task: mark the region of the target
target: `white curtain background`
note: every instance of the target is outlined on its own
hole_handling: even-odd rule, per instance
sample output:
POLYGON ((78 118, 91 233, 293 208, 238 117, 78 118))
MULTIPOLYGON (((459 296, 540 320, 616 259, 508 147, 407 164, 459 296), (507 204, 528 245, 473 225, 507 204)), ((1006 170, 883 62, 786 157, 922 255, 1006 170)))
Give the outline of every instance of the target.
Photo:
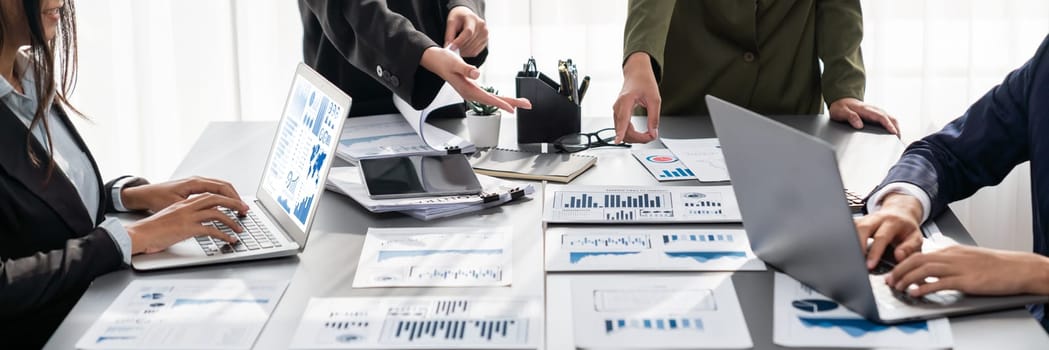
MULTIPOLYGON (((94 0, 79 2, 80 80, 72 101, 91 119, 77 123, 99 161, 104 177, 139 173, 157 181, 167 179, 208 123, 216 121, 277 121, 296 61, 301 61, 301 32, 298 9, 295 0, 94 0)), ((967 106, 1028 59, 1049 31, 1049 4, 1043 0, 865 0, 864 5, 865 36, 863 47, 867 70, 867 101, 881 106, 900 119, 905 141, 914 141, 960 115, 967 106)), ((626 15, 626 0, 490 0, 487 5, 491 52, 481 80, 510 96, 514 93, 514 75, 526 58, 534 55, 542 72, 553 73, 557 59, 570 58, 593 80, 582 111, 585 117, 610 118, 611 106, 621 86, 622 31, 626 15)), ((1031 214, 1029 169, 1026 164, 1016 169, 1001 185, 980 191, 975 197, 952 206, 982 245, 1021 250, 1030 250, 1031 214)))

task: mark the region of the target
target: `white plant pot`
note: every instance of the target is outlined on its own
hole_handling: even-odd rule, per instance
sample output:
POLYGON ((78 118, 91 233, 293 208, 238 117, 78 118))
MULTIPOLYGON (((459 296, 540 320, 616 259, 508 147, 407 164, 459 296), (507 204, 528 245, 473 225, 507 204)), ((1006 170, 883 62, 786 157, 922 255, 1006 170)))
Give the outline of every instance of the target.
POLYGON ((488 148, 498 146, 500 129, 501 111, 497 111, 491 115, 477 115, 472 110, 468 110, 466 118, 467 127, 470 136, 470 140, 477 148, 488 148))

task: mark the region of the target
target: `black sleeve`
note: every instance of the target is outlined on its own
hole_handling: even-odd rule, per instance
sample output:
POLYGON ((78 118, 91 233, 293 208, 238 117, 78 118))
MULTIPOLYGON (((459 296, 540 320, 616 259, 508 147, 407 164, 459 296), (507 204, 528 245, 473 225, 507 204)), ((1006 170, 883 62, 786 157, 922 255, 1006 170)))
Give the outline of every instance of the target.
POLYGON ((80 238, 67 240, 65 246, 61 248, 37 253, 20 258, 0 260, 0 320, 7 321, 31 310, 39 310, 72 291, 85 289, 97 276, 119 269, 122 265, 122 255, 108 232, 101 228, 95 228, 92 232, 80 238))

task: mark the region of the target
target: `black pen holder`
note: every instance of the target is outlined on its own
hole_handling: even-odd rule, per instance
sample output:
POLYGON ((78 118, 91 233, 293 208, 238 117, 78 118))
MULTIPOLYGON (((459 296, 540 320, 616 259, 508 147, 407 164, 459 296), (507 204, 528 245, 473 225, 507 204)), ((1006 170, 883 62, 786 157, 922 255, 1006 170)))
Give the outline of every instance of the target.
POLYGON ((556 83, 541 73, 537 75, 531 75, 520 72, 516 78, 516 94, 518 98, 527 98, 531 103, 532 109, 517 109, 517 140, 518 144, 541 143, 551 143, 563 136, 580 132, 581 122, 581 106, 571 101, 568 96, 560 94, 556 83))

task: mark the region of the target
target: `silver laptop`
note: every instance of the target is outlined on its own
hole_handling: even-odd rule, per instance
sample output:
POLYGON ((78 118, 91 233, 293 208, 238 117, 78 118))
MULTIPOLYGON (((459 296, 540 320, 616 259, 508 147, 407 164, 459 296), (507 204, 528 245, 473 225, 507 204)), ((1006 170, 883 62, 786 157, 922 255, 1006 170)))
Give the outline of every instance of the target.
POLYGON ((868 271, 850 210, 842 190, 843 186, 834 149, 822 140, 714 97, 706 96, 707 102, 753 250, 761 259, 870 320, 885 323, 894 323, 999 309, 1044 302, 1049 298, 1038 296, 983 297, 961 294, 956 291, 945 291, 922 298, 911 298, 905 293, 898 293, 884 283, 889 267, 868 271))
POLYGON ((239 221, 245 230, 241 233, 236 233, 224 224, 217 222, 209 223, 222 231, 240 238, 234 246, 205 235, 181 241, 162 252, 133 256, 132 265, 136 270, 148 270, 295 255, 304 249, 338 142, 341 130, 350 108, 351 98, 330 82, 301 62, 297 68, 255 197, 241 196, 250 205, 248 215, 242 218, 223 208, 234 221, 239 221))

